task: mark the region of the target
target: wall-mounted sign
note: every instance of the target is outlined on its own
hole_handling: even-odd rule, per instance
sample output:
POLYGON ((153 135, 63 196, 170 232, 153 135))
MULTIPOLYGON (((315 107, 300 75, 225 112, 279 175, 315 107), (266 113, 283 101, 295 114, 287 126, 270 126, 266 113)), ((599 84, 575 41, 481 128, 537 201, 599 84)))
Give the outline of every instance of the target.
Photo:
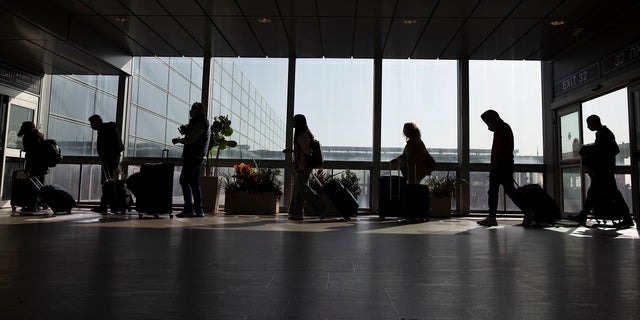
POLYGON ((626 66, 637 61, 640 61, 640 42, 637 42, 629 46, 602 59, 601 63, 602 69, 602 74, 606 74, 626 66))
POLYGON ((5 64, 0 63, 0 84, 2 84, 10 86, 20 90, 24 90, 36 94, 40 94, 41 80, 40 76, 20 71, 5 64))
POLYGON ((600 70, 598 62, 591 65, 562 79, 554 84, 554 92, 556 96, 564 92, 596 79, 600 77, 600 70))

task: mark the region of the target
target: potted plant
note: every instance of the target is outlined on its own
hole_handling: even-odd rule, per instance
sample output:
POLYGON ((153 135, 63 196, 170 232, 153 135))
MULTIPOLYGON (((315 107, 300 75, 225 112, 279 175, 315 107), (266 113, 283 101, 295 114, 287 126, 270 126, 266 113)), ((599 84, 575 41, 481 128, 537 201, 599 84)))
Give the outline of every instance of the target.
POLYGON ((461 184, 466 182, 465 180, 457 177, 452 177, 447 174, 447 175, 443 177, 433 176, 427 181, 427 185, 429 188, 431 196, 431 217, 451 217, 451 199, 455 194, 457 187, 461 184))
POLYGON ((239 214, 275 214, 279 212, 279 198, 282 193, 279 178, 280 170, 271 168, 260 168, 255 162, 253 166, 243 163, 234 166, 234 172, 232 176, 224 175, 223 187, 225 188, 225 212, 239 214))
POLYGON ((226 140, 235 132, 231 127, 231 122, 227 116, 216 116, 210 127, 210 132, 209 150, 206 161, 206 170, 205 175, 200 177, 201 190, 203 206, 203 211, 208 212, 218 212, 220 192, 220 188, 222 180, 219 177, 218 167, 220 152, 228 148, 232 148, 237 146, 237 142, 233 140, 226 140), (215 158, 212 164, 211 158, 215 153, 215 158), (211 171, 213 166, 213 176, 211 171))

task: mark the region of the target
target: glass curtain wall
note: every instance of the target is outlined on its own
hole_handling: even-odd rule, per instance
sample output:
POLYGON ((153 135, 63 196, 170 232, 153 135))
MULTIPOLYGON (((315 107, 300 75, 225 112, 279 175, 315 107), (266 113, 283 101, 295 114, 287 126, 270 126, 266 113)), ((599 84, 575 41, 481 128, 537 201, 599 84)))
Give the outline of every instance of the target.
MULTIPOLYGON (((510 125, 514 134, 514 160, 516 164, 516 171, 522 171, 518 165, 543 163, 541 66, 540 62, 530 61, 469 61, 469 129, 470 163, 489 163, 493 134, 479 116, 488 109, 496 110, 503 120, 510 125)), ((470 172, 470 210, 475 211, 482 211, 486 210, 488 184, 488 172, 470 172)), ((518 184, 536 183, 542 185, 542 172, 516 172, 514 178, 518 184)), ((501 187, 500 208, 510 210, 518 210, 508 197, 505 202, 501 187)))

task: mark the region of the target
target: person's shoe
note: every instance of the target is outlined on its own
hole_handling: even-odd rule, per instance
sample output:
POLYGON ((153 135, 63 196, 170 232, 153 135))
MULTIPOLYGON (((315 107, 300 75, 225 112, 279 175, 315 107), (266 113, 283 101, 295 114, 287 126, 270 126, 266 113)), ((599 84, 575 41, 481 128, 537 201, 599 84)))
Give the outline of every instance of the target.
POLYGON ((203 208, 194 208, 194 216, 197 217, 202 218, 206 216, 203 210, 201 209, 203 208))
POLYGON ((633 221, 627 220, 623 220, 623 221, 617 224, 616 223, 616 228, 619 229, 625 229, 633 227, 634 225, 633 221))
POLYGON ((568 219, 574 221, 578 222, 580 226, 586 227, 587 213, 582 211, 576 216, 568 216, 568 219))
POLYGON ((497 221, 495 217, 488 217, 483 220, 479 221, 477 221, 477 224, 480 225, 488 227, 496 226, 498 225, 497 221))
POLYGON ((303 220, 303 216, 300 214, 298 215, 291 215, 287 218, 290 220, 299 221, 303 220))
POLYGON ((196 215, 193 211, 189 210, 184 210, 182 211, 175 216, 178 218, 187 218, 196 217, 196 215))
POLYGON ((94 212, 96 212, 102 214, 107 214, 108 212, 108 208, 100 206, 90 209, 94 212))

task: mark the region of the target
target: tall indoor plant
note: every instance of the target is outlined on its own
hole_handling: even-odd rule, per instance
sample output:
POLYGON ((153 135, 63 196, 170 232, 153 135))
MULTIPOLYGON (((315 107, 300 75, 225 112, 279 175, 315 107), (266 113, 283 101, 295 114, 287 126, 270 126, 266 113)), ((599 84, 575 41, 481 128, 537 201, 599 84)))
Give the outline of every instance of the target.
POLYGON ((228 148, 232 148, 237 146, 237 141, 226 139, 231 136, 234 131, 231 126, 231 122, 227 116, 216 116, 210 127, 210 134, 209 151, 207 155, 206 168, 205 175, 200 177, 202 198, 203 202, 203 211, 208 212, 218 212, 220 192, 222 179, 219 176, 219 160, 220 152, 228 148), (211 156, 216 155, 212 164, 211 156), (212 173, 213 166, 213 175, 212 173))

